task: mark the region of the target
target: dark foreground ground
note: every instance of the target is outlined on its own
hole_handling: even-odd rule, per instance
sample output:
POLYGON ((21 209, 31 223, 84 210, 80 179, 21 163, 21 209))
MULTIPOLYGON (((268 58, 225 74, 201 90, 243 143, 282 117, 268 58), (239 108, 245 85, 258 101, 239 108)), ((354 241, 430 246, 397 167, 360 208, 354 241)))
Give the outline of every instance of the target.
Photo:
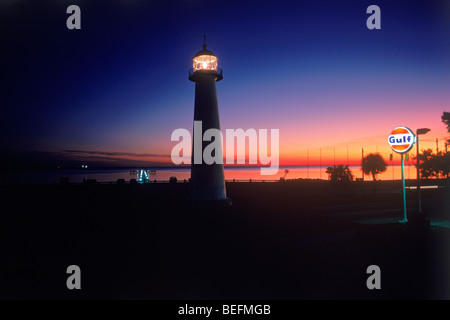
POLYGON ((411 224, 401 225, 395 222, 403 216, 400 182, 380 182, 375 196, 370 182, 355 184, 348 188, 332 186, 326 181, 287 181, 283 183, 229 183, 226 188, 234 206, 226 208, 196 208, 187 204, 188 184, 7 186, 1 189, 0 299, 60 299, 324 299, 450 299, 450 228, 450 196, 448 188, 423 190, 423 205, 432 222, 431 227, 422 227, 414 222, 417 193, 413 189, 407 193, 411 224), (68 265, 78 265, 81 269, 81 290, 68 290, 66 285, 68 265), (378 265, 381 269, 381 290, 369 290, 366 286, 368 265, 378 265))

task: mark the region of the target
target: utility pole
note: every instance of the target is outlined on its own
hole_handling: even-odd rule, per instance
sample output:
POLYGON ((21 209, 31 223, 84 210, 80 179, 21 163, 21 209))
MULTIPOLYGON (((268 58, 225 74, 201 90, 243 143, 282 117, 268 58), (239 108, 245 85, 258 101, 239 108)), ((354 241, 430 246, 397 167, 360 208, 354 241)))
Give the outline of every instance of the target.
POLYGON ((410 169, 411 167, 410 162, 410 158, 409 153, 407 157, 408 165, 408 181, 410 178, 410 169))
POLYGON ((309 150, 307 147, 307 177, 309 180, 309 150))
MULTIPOLYGON (((363 163, 364 157, 364 150, 362 146, 362 160, 361 165, 363 163)), ((362 181, 364 181, 364 172, 362 169, 362 181)))
POLYGON ((347 147, 347 166, 349 166, 349 155, 348 144, 347 147))
POLYGON ((321 178, 322 170, 322 148, 320 148, 320 179, 323 179, 321 178))
POLYGON ((392 180, 394 180, 394 170, 393 159, 393 155, 391 152, 390 157, 392 169, 392 180))
POLYGON ((418 211, 420 215, 422 213, 421 194, 421 187, 420 167, 420 163, 419 156, 420 158, 419 139, 419 135, 421 135, 425 134, 431 130, 427 128, 421 128, 416 130, 416 151, 417 157, 416 155, 417 161, 417 181, 418 201, 418 211))
POLYGON ((336 163, 335 158, 336 160, 335 153, 335 147, 333 147, 334 153, 334 166, 336 166, 336 163))

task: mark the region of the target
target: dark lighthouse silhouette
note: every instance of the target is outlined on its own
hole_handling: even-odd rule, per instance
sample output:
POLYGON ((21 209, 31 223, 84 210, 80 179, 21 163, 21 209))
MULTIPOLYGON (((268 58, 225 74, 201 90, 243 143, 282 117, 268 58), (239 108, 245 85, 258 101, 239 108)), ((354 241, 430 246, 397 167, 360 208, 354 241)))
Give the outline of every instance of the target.
MULTIPOLYGON (((223 162, 210 164, 205 163, 203 157, 196 164, 194 155, 196 151, 202 154, 206 146, 212 142, 208 141, 196 141, 195 136, 196 128, 199 132, 199 121, 201 121, 201 138, 208 129, 220 129, 216 82, 223 79, 222 72, 217 63, 218 59, 213 52, 207 50, 205 42, 203 44, 203 50, 199 51, 193 58, 193 68, 189 70, 189 80, 195 82, 194 132, 192 147, 190 191, 190 200, 195 202, 227 205, 231 205, 231 200, 227 198, 226 191, 223 162)), ((220 150, 215 150, 220 152, 220 159, 222 159, 222 141, 220 141, 220 150)))

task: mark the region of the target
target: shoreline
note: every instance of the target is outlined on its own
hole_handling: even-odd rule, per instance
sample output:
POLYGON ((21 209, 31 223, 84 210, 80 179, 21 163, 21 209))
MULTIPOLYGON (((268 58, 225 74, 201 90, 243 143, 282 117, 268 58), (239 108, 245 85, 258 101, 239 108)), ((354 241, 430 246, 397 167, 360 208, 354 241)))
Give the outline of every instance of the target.
MULTIPOLYGON (((165 184, 169 183, 184 184, 189 183, 189 179, 178 180, 174 182, 167 180, 159 180, 151 179, 147 182, 132 181, 133 177, 130 180, 118 181, 120 179, 113 181, 98 181, 95 179, 86 179, 86 181, 77 182, 60 180, 59 182, 42 182, 28 183, 24 182, 12 183, 0 183, 0 187, 17 186, 23 185, 24 186, 69 185, 75 185, 96 184, 101 185, 130 184, 165 184)), ((328 184, 333 185, 340 185, 340 184, 327 179, 309 178, 298 178, 294 179, 225 179, 226 184, 235 183, 275 183, 298 184, 320 184, 324 185, 328 184)), ((450 179, 444 178, 435 178, 431 179, 421 179, 421 187, 434 186, 441 188, 447 188, 450 184, 450 179)), ((341 186, 357 188, 370 184, 372 186, 374 182, 373 180, 359 180, 342 184, 341 186)), ((376 180, 375 183, 380 186, 401 185, 401 179, 387 180, 376 180)), ((416 187, 417 183, 417 179, 405 179, 405 185, 408 187, 416 187)))
MULTIPOLYGON (((139 180, 139 170, 134 167, 112 168, 98 168, 91 167, 86 168, 35 170, 2 170, 0 176, 0 184, 4 185, 9 184, 14 184, 31 183, 35 184, 48 183, 59 183, 62 178, 69 179, 69 183, 76 182, 82 182, 83 179, 95 179, 101 183, 114 183, 119 179, 123 179, 127 182, 133 179, 139 180)), ((327 166, 281 166, 276 175, 261 175, 258 166, 253 167, 245 166, 225 167, 224 174, 227 181, 237 180, 242 181, 246 180, 272 182, 277 181, 286 176, 287 180, 309 179, 316 180, 328 180, 329 175, 326 172, 327 166), (289 170, 287 174, 283 171, 289 170)), ((168 181, 173 175, 180 181, 189 180, 190 176, 190 167, 151 167, 148 177, 151 181, 155 180, 160 181, 168 181)), ((401 180, 401 166, 389 166, 385 172, 377 176, 377 180, 388 181, 392 180, 396 181, 401 180)), ((363 179, 363 176, 359 165, 349 166, 353 173, 354 181, 363 179)), ((405 180, 411 180, 415 179, 415 168, 408 167, 405 171, 405 180)), ((372 176, 364 174, 364 181, 372 181, 372 176)))

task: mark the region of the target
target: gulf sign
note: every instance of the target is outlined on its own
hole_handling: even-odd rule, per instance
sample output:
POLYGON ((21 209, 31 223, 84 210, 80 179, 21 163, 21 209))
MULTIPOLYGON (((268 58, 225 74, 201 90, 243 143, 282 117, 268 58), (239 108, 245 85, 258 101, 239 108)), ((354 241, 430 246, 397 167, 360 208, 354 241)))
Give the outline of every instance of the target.
POLYGON ((416 140, 414 133, 410 129, 406 127, 401 126, 395 128, 391 133, 388 139, 389 144, 393 151, 400 154, 407 153, 413 146, 416 140))

